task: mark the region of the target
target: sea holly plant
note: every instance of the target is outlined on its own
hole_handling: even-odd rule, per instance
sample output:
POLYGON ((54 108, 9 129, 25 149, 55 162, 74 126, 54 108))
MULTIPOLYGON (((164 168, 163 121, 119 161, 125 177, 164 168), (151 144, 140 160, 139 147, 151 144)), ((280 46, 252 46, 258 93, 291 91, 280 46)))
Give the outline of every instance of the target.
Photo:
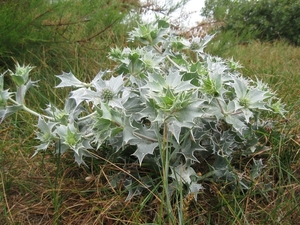
MULTIPOLYGON (((239 154, 243 157, 258 152, 264 147, 260 142, 261 131, 265 124, 262 114, 277 113, 284 115, 284 109, 276 95, 261 81, 243 77, 238 71, 239 64, 210 55, 204 52, 206 44, 214 37, 210 35, 203 38, 197 37, 186 39, 175 34, 167 20, 159 20, 153 23, 141 24, 129 34, 129 41, 136 41, 140 44, 137 48, 111 49, 108 57, 117 64, 114 70, 101 70, 90 83, 84 83, 71 73, 64 73, 56 77, 62 81, 55 88, 73 88, 66 100, 64 108, 60 109, 50 102, 43 114, 28 108, 25 104, 24 98, 30 88, 37 86, 36 82, 30 80, 29 74, 33 67, 16 65, 15 72, 8 71, 9 75, 16 85, 16 91, 5 90, 4 77, 7 72, 0 74, 0 112, 1 122, 10 115, 21 110, 27 111, 38 117, 36 137, 40 142, 34 154, 54 148, 57 154, 73 153, 76 163, 89 166, 86 159, 98 154, 123 163, 125 168, 135 168, 131 178, 127 176, 124 183, 129 192, 128 199, 143 192, 143 188, 149 188, 162 184, 163 196, 169 201, 180 186, 185 195, 193 195, 196 199, 198 191, 203 189, 202 182, 209 180, 227 182, 245 189, 249 188, 249 177, 255 179, 264 167, 263 160, 253 160, 249 176, 243 176, 244 171, 239 171, 233 165, 234 155, 239 154), (146 174, 143 168, 147 168, 150 172, 146 174)), ((125 177, 121 173, 112 178, 112 184, 125 177)))

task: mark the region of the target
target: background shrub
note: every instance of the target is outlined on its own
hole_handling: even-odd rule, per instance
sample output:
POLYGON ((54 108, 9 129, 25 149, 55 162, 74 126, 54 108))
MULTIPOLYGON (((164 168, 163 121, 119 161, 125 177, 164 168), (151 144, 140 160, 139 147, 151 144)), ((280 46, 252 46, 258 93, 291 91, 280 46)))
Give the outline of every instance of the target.
POLYGON ((139 4, 137 0, 120 1, 116 0, 108 1, 66 1, 12 0, 2 2, 0 8, 0 67, 9 68, 15 64, 15 61, 34 64, 38 67, 49 68, 57 68, 53 72, 61 72, 62 69, 67 70, 79 68, 87 68, 85 57, 94 50, 94 60, 98 63, 104 63, 106 57, 101 57, 102 53, 108 52, 109 46, 116 44, 122 44, 126 42, 123 37, 131 23, 129 12, 139 4))
POLYGON ((245 37, 245 34, 251 34, 252 38, 271 41, 279 39, 285 39, 294 44, 299 45, 300 43, 299 33, 300 29, 300 22, 299 18, 300 10, 300 1, 298 0, 242 0, 237 1, 229 0, 206 0, 202 15, 216 21, 222 22, 221 31, 230 31, 234 32, 236 36, 245 37))

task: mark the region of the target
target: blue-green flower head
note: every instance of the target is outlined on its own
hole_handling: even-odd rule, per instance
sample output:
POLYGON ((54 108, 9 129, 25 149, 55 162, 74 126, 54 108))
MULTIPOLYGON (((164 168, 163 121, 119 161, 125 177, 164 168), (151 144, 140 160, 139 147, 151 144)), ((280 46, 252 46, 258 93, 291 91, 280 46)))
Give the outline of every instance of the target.
POLYGON ((122 104, 125 102, 128 94, 126 87, 124 87, 124 84, 123 77, 121 76, 114 77, 114 76, 107 80, 102 79, 103 74, 100 73, 99 76, 92 81, 92 84, 96 90, 97 95, 99 96, 97 101, 97 99, 96 98, 94 103, 97 105, 101 103, 102 102, 107 102, 110 106, 115 107, 123 108, 122 104))
POLYGON ((206 35, 204 38, 194 37, 191 39, 190 43, 188 43, 188 46, 190 49, 191 50, 198 53, 203 53, 204 48, 205 48, 208 43, 214 36, 215 35, 206 35))
POLYGON ((64 144, 70 147, 71 148, 76 148, 77 144, 80 142, 81 136, 81 135, 74 125, 75 124, 69 123, 67 126, 63 125, 58 126, 56 130, 56 132, 63 144, 64 144))
POLYGON ((235 81, 232 86, 235 90, 237 99, 238 99, 239 105, 243 107, 244 108, 249 108, 256 109, 254 108, 263 109, 267 109, 264 107, 265 103, 264 100, 268 98, 267 91, 264 91, 255 87, 250 86, 249 80, 240 77, 240 78, 235 79, 235 81))
POLYGON ((83 133, 79 130, 78 125, 75 123, 70 123, 66 125, 68 126, 62 125, 60 125, 56 127, 55 133, 60 140, 61 141, 57 143, 57 147, 56 151, 62 154, 68 150, 72 150, 74 153, 75 160, 79 165, 82 163, 86 165, 83 159, 83 156, 88 156, 88 157, 92 156, 85 150, 92 149, 92 147, 90 144, 90 140, 85 138, 83 133))
POLYGON ((129 33, 130 37, 129 40, 132 41, 135 39, 137 39, 143 43, 145 44, 149 44, 150 43, 157 37, 158 33, 158 29, 154 24, 148 23, 150 24, 139 24, 139 26, 129 33))
POLYGON ((228 65, 230 69, 234 71, 240 68, 244 68, 243 67, 239 62, 234 61, 234 59, 232 58, 228 60, 228 65))
POLYGON ((54 106, 55 105, 49 104, 47 108, 44 110, 46 111, 48 115, 53 117, 55 121, 59 121, 63 123, 66 123, 67 121, 68 115, 66 111, 65 110, 61 110, 54 106))
POLYGON ((40 131, 36 132, 36 139, 38 139, 41 143, 40 145, 36 146, 36 150, 33 156, 37 154, 40 150, 47 150, 50 145, 51 145, 52 141, 56 138, 54 133, 55 127, 58 124, 55 122, 46 122, 43 118, 39 117, 37 127, 39 130, 40 131))
POLYGON ((158 55, 151 51, 152 52, 147 52, 142 56, 141 60, 144 64, 146 69, 160 70, 160 65, 163 61, 164 57, 158 55))
POLYGON ((241 77, 235 79, 233 84, 232 85, 235 91, 236 97, 234 101, 236 106, 236 110, 241 110, 243 113, 245 117, 247 122, 249 122, 249 118, 253 117, 253 112, 257 110, 268 110, 267 106, 268 102, 266 101, 269 97, 268 95, 269 91, 264 91, 253 86, 251 86, 250 80, 245 79, 241 77))
POLYGON ((251 106, 251 102, 249 97, 247 96, 240 98, 239 101, 240 106, 247 108, 249 108, 251 106))
POLYGON ((271 104, 271 109, 276 113, 278 113, 282 115, 283 117, 286 112, 285 108, 284 110, 285 105, 280 101, 282 100, 279 100, 275 101, 275 102, 271 104))
POLYGON ((101 93, 101 98, 106 102, 108 102, 113 99, 115 94, 113 92, 110 88, 104 88, 101 93))
POLYGON ((117 48, 111 48, 109 55, 109 58, 114 60, 115 59, 119 59, 123 58, 122 54, 122 50, 120 48, 116 47, 117 48))
POLYGON ((193 37, 190 44, 190 48, 192 51, 196 51, 200 49, 202 47, 201 44, 201 39, 198 37, 193 37))
POLYGON ((28 66, 30 65, 24 66, 20 66, 18 62, 16 65, 15 72, 9 70, 11 76, 13 80, 16 84, 18 86, 24 85, 28 80, 30 71, 35 67, 28 66))

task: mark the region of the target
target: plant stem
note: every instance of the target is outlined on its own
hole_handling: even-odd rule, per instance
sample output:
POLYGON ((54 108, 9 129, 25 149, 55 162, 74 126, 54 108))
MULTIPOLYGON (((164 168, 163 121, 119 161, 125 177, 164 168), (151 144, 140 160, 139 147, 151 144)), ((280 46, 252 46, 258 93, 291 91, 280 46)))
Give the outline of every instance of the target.
POLYGON ((224 116, 228 114, 224 111, 224 110, 220 103, 219 99, 217 97, 216 99, 218 104, 220 108, 222 113, 224 116))
POLYGON ((142 138, 148 140, 152 142, 158 142, 158 140, 147 136, 141 134, 136 132, 133 132, 133 135, 139 138, 142 138))
MULTIPOLYGON (((181 71, 182 69, 178 64, 171 59, 169 55, 166 55, 166 57, 175 67, 181 71)), ((163 53, 159 46, 155 45, 153 46, 155 50, 159 52, 160 54, 164 54, 163 53)))
POLYGON ((43 117, 53 121, 54 119, 55 118, 44 115, 40 114, 37 112, 32 110, 23 104, 20 104, 11 98, 9 98, 10 101, 16 105, 22 106, 22 109, 32 114, 33 115, 37 116, 38 117, 43 117))
POLYGON ((61 194, 58 187, 58 178, 62 177, 61 176, 60 160, 61 158, 61 140, 59 140, 59 145, 58 149, 59 151, 57 155, 56 164, 57 169, 56 170, 55 180, 53 193, 53 197, 54 215, 54 224, 60 224, 60 219, 61 219, 60 215, 59 210, 61 206, 61 203, 62 199, 61 194))
POLYGON ((172 207, 170 198, 169 187, 168 179, 169 177, 169 161, 168 142, 168 129, 167 124, 168 123, 164 122, 163 133, 163 137, 161 151, 162 169, 163 183, 163 187, 164 191, 163 191, 165 202, 166 200, 167 212, 167 216, 169 225, 170 224, 176 224, 173 222, 175 222, 172 211, 172 207))
POLYGON ((95 112, 97 111, 91 113, 91 114, 78 118, 78 121, 83 121, 90 118, 97 113, 95 112))

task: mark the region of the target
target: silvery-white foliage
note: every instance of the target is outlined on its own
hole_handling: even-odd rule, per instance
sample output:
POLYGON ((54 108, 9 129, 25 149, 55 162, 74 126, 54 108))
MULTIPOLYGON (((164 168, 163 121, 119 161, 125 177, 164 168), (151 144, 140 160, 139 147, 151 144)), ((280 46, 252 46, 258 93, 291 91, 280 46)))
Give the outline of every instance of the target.
MULTIPOLYGON (((0 77, 0 112, 1 122, 8 116, 22 109, 38 116, 37 139, 41 142, 36 148, 35 155, 40 151, 45 151, 51 146, 55 146, 56 153, 62 154, 68 151, 73 152, 75 160, 78 164, 85 164, 85 157, 91 157, 90 151, 107 151, 105 156, 123 161, 125 167, 138 164, 142 168, 155 168, 160 172, 167 164, 170 178, 180 186, 185 185, 188 194, 192 194, 196 197, 198 191, 202 189, 201 181, 208 178, 241 182, 243 188, 247 188, 241 177, 233 171, 230 165, 235 152, 252 153, 259 149, 259 130, 264 124, 260 116, 262 111, 284 114, 282 105, 273 92, 264 83, 245 78, 236 70, 240 67, 238 63, 212 56, 204 52, 206 45, 214 36, 194 37, 190 40, 175 35, 167 21, 160 20, 150 24, 141 24, 130 33, 130 41, 139 41, 143 45, 136 48, 112 49, 108 57, 118 63, 114 71, 104 70, 98 73, 90 83, 83 83, 70 72, 57 76, 61 81, 55 88, 73 87, 64 108, 60 109, 50 103, 45 111, 47 115, 42 115, 27 108, 24 103, 25 93, 36 84, 27 77, 33 66, 21 67, 17 65, 15 74, 10 71, 10 75, 16 83, 17 89, 15 93, 4 89, 3 73, 0 77), (206 175, 194 170, 195 163, 204 163, 209 156, 214 159, 209 165, 209 171, 206 175)), ((143 187, 149 188, 155 184, 150 174, 140 173, 138 168, 133 176, 137 179, 142 180, 144 185, 135 186, 130 177, 126 177, 126 188, 130 189, 128 199, 137 194, 141 194, 143 187)), ((254 160, 251 175, 254 180, 264 167, 262 160, 254 160)))

